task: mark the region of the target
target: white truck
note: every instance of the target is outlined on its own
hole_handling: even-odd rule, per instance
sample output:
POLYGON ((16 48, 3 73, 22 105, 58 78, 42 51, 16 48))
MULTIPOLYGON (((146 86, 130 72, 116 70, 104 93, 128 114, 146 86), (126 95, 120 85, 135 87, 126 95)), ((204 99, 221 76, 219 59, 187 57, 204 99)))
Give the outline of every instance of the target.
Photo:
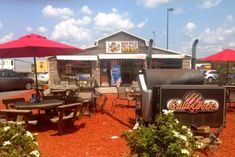
POLYGON ((20 73, 26 76, 28 76, 32 71, 32 63, 28 61, 16 59, 0 59, 0 69, 7 69, 12 70, 16 72, 20 73))

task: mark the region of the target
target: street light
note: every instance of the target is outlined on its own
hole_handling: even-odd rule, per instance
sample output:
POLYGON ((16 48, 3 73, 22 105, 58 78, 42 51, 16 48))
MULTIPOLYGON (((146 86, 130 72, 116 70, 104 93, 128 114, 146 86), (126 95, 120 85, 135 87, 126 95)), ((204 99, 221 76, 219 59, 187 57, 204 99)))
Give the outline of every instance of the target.
POLYGON ((169 13, 170 11, 174 11, 174 9, 172 8, 167 8, 167 41, 166 45, 167 43, 166 49, 168 49, 168 37, 169 27, 169 23, 168 25, 169 21, 169 13))
POLYGON ((155 31, 153 31, 153 46, 155 46, 155 31))

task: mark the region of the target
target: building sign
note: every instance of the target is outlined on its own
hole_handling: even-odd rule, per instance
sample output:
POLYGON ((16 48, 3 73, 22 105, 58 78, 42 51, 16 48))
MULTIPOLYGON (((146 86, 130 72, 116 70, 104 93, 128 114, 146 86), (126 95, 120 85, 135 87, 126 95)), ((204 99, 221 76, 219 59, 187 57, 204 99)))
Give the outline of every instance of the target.
POLYGON ((48 62, 46 61, 36 61, 37 71, 39 73, 49 72, 48 71, 48 62))
POLYGON ((118 53, 133 52, 138 52, 138 41, 109 41, 111 42, 106 42, 106 53, 118 53))
POLYGON ((219 102, 213 99, 204 99, 203 95, 200 93, 196 91, 189 91, 184 95, 182 99, 175 98, 171 99, 167 102, 167 107, 169 110, 173 110, 175 112, 186 112, 190 113, 207 112, 214 112, 218 110, 219 106, 219 102))
POLYGON ((106 53, 121 53, 121 42, 115 41, 111 41, 113 42, 106 42, 106 53))

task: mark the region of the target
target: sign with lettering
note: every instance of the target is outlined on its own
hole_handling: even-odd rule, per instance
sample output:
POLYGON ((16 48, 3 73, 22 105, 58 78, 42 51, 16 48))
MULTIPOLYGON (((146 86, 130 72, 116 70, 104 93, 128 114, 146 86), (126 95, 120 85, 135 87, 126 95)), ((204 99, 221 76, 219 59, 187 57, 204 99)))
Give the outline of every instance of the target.
POLYGON ((136 41, 122 41, 122 46, 121 44, 122 48, 121 46, 122 52, 138 52, 138 42, 136 41))
POLYGON ((40 72, 42 73, 45 72, 48 72, 48 61, 44 60, 40 60, 42 61, 37 61, 36 64, 37 68, 37 72, 41 73, 40 72))
POLYGON ((107 42, 106 43, 106 53, 118 53, 133 52, 138 52, 138 41, 109 41, 107 42))
POLYGON ((207 112, 214 112, 218 110, 219 106, 219 102, 213 99, 204 99, 203 95, 200 93, 196 91, 190 91, 186 93, 185 94, 182 99, 177 98, 173 98, 168 101, 167 103, 167 107, 169 110, 173 110, 175 112, 186 112, 190 113, 207 112))

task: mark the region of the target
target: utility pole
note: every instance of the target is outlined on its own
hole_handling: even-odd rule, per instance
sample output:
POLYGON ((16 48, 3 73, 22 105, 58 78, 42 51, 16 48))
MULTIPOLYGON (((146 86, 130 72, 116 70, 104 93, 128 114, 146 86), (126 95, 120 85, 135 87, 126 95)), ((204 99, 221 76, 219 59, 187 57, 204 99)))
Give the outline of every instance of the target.
POLYGON ((153 46, 155 46, 155 31, 153 31, 153 46))

